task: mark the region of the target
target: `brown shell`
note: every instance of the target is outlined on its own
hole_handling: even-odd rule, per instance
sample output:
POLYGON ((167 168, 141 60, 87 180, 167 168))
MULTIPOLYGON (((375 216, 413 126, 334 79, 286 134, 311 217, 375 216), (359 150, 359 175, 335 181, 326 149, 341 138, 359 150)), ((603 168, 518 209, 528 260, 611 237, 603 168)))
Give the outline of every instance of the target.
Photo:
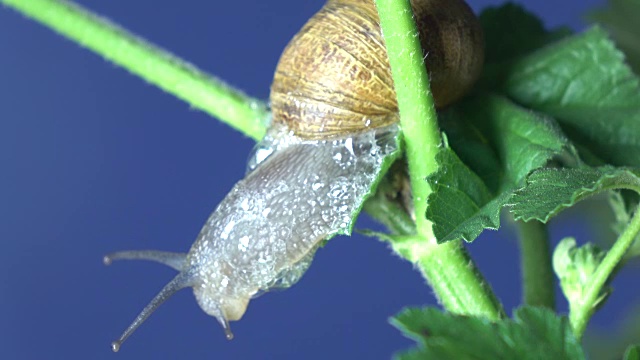
MULTIPOLYGON (((340 134, 358 132, 364 129, 389 125, 398 120, 397 101, 376 9, 373 0, 329 0, 321 10, 310 19, 290 42, 283 52, 276 70, 270 96, 274 122, 284 122, 296 135, 311 139, 327 138, 340 134)), ((430 76, 432 90, 437 107, 446 106, 460 97, 470 88, 481 72, 483 57, 483 40, 480 25, 472 11, 463 0, 411 0, 420 32, 420 36, 430 76)))

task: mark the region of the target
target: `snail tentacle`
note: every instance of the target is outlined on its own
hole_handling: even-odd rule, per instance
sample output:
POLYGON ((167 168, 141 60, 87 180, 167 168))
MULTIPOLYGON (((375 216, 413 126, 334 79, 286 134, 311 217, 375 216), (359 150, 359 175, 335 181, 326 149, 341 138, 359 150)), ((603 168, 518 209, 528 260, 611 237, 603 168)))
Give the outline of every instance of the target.
POLYGON ((144 323, 155 310, 179 290, 193 285, 193 278, 191 274, 187 272, 181 272, 167 284, 163 288, 139 314, 135 319, 117 340, 113 341, 111 345, 113 351, 118 352, 122 344, 130 335, 134 333, 137 328, 144 323))
POLYGON ((104 256, 103 261, 104 265, 111 265, 114 260, 143 260, 156 262, 170 267, 178 271, 184 271, 186 264, 186 260, 187 254, 185 253, 168 252, 164 251, 148 250, 132 250, 128 251, 121 251, 108 254, 104 256))

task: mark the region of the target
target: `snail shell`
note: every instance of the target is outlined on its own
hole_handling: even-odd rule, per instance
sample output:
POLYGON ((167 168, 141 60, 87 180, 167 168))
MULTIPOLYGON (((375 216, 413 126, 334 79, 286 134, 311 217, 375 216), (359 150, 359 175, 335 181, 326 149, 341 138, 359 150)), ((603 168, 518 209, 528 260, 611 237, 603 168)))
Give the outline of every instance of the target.
MULTIPOLYGON (((282 122, 298 136, 303 138, 318 139, 390 125, 399 121, 396 96, 378 16, 373 0, 329 0, 325 6, 303 26, 284 50, 276 70, 270 97, 274 122, 282 122)), ((482 30, 479 23, 468 5, 463 0, 411 0, 430 79, 431 90, 437 107, 444 107, 461 97, 473 84, 481 72, 484 53, 482 30)))
MULTIPOLYGON (((250 300, 266 290, 290 287, 304 274, 321 242, 337 234, 349 234, 355 218, 377 180, 399 152, 396 140, 398 114, 395 93, 376 11, 372 0, 331 0, 307 23, 286 48, 278 65, 271 91, 273 121, 265 139, 256 147, 246 177, 238 182, 210 216, 188 254, 153 251, 124 251, 105 256, 105 263, 120 259, 140 259, 160 262, 180 272, 145 308, 113 345, 114 352, 154 310, 174 293, 182 288, 191 287, 201 308, 220 322, 229 338, 233 338, 228 323, 242 317, 250 300)), ((433 92, 438 106, 445 106, 463 94, 478 76, 482 61, 482 36, 477 21, 465 3, 460 0, 412 0, 419 25, 428 27, 420 32, 431 76, 433 92)))

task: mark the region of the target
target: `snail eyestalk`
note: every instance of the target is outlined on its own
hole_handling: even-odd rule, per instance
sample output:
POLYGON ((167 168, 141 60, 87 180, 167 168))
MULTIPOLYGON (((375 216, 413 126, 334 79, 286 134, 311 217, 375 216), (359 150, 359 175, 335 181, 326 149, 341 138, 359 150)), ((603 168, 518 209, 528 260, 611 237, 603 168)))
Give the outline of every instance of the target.
POLYGON ((106 266, 111 265, 114 260, 147 260, 163 264, 172 268, 178 271, 183 271, 185 267, 187 254, 185 253, 168 252, 164 251, 146 250, 135 250, 133 251, 123 251, 111 253, 104 256, 103 262, 106 266))
POLYGON ((157 308, 178 291, 186 287, 193 286, 190 282, 190 278, 188 273, 180 273, 163 288, 140 313, 135 319, 116 341, 112 342, 112 350, 115 352, 119 351, 122 344, 157 308))

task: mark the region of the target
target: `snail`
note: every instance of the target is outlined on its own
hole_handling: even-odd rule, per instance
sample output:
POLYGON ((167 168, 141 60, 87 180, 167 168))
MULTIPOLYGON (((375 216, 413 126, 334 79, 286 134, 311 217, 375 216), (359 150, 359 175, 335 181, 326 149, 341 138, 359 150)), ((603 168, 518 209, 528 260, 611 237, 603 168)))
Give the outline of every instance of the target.
MULTIPOLYGON (((220 322, 229 340, 233 337, 228 323, 242 318, 251 299, 266 291, 289 287, 298 281, 309 266, 316 251, 324 241, 337 234, 349 234, 356 216, 378 178, 389 167, 388 159, 398 155, 397 133, 398 114, 396 98, 377 12, 373 0, 329 0, 322 9, 309 20, 286 47, 276 68, 270 96, 272 120, 266 136, 254 149, 244 178, 237 183, 209 217, 188 253, 175 253, 156 251, 126 251, 109 254, 104 259, 105 264, 122 259, 138 259, 155 261, 174 268, 178 273, 143 310, 112 346, 114 352, 166 300, 178 290, 191 286, 200 308, 220 322)), ((412 4, 430 76, 433 95, 437 107, 444 107, 459 98, 471 87, 481 71, 483 56, 483 40, 479 22, 463 0, 414 0, 412 4)))

